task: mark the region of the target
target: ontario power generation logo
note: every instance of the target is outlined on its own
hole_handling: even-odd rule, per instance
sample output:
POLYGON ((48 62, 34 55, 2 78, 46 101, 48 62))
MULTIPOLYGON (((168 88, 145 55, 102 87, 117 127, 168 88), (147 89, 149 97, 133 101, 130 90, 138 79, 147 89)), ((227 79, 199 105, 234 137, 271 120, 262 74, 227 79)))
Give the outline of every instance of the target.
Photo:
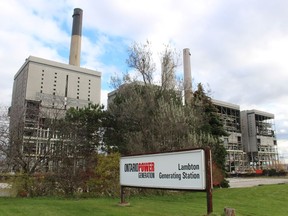
POLYGON ((124 164, 124 171, 127 172, 137 172, 138 174, 138 178, 155 178, 155 166, 154 162, 143 162, 141 163, 128 163, 124 164))

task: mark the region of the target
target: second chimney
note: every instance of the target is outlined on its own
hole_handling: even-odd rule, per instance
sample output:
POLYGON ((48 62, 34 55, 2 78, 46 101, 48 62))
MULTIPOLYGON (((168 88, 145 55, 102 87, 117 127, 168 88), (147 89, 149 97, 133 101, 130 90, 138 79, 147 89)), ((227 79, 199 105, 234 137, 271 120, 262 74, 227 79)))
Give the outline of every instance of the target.
POLYGON ((80 66, 80 62, 81 46, 82 25, 82 22, 83 10, 79 8, 75 8, 74 11, 73 18, 72 33, 70 49, 69 64, 71 65, 80 66))

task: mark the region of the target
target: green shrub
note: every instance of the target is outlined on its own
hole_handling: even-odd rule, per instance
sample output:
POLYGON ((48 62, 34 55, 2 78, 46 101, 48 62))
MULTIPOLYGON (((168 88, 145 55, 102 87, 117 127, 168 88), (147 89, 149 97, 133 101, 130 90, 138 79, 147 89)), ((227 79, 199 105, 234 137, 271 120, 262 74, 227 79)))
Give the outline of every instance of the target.
POLYGON ((287 172, 286 171, 282 169, 277 171, 276 169, 265 169, 267 170, 263 170, 263 175, 268 176, 286 176, 287 174, 287 172))
POLYGON ((119 168, 120 154, 118 153, 111 153, 113 154, 105 155, 99 155, 97 161, 97 165, 95 171, 95 177, 87 181, 88 191, 92 194, 99 196, 104 196, 119 197, 120 195, 120 186, 119 175, 120 177, 119 168))
POLYGON ((225 188, 229 188, 230 187, 229 182, 227 179, 222 179, 224 180, 220 183, 220 187, 225 188))
POLYGON ((278 170, 278 175, 281 176, 286 176, 287 174, 288 173, 284 170, 280 170, 279 172, 278 170))
POLYGON ((21 197, 49 196, 54 195, 55 195, 56 184, 54 175, 50 173, 36 173, 32 175, 24 174, 19 174, 15 175, 12 185, 14 193, 14 195, 21 197))

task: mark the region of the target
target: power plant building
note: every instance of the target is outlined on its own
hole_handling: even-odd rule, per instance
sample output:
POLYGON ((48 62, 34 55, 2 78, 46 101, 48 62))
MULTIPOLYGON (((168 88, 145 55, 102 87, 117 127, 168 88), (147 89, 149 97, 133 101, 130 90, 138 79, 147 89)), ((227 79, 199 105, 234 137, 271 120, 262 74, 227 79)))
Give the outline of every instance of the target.
POLYGON ((16 74, 14 78, 12 101, 12 108, 21 108, 25 102, 25 100, 29 101, 41 101, 41 105, 45 107, 56 108, 65 110, 71 107, 79 108, 83 107, 89 103, 100 103, 101 77, 101 73, 99 72, 79 67, 48 60, 36 57, 30 56, 16 74))
POLYGON ((274 116, 273 114, 257 110, 250 110, 240 111, 240 107, 241 106, 217 100, 211 100, 218 110, 219 116, 223 124, 224 128, 229 135, 228 137, 223 137, 223 142, 224 146, 227 151, 226 162, 226 168, 229 173, 238 172, 246 172, 250 169, 257 170, 261 170, 266 169, 273 165, 277 164, 279 160, 278 157, 277 142, 275 133, 274 116))
POLYGON ((248 160, 252 166, 261 169, 274 165, 279 161, 278 154, 277 145, 277 141, 275 133, 274 114, 261 111, 257 110, 248 110, 244 111, 241 111, 241 127, 243 143, 243 148, 247 155, 248 160))
MULTIPOLYGON (((11 134, 17 132, 22 133, 22 147, 21 151, 27 156, 27 160, 33 157, 43 157, 43 162, 45 162, 45 152, 54 146, 57 141, 57 134, 51 134, 51 128, 45 126, 45 122, 51 119, 60 119, 64 117, 67 110, 72 107, 78 109, 88 105, 89 103, 96 104, 100 104, 101 80, 101 72, 80 67, 81 30, 82 22, 82 9, 76 8, 73 15, 73 24, 69 64, 60 63, 58 62, 32 56, 28 57, 14 77, 13 89, 11 106, 9 110, 10 120, 10 130, 11 134)), ((12 145, 16 142, 12 140, 11 145, 12 145)), ((48 165, 52 168, 52 163, 48 165)))
POLYGON ((223 137, 223 143, 225 148, 227 152, 226 161, 226 168, 228 172, 240 171, 244 171, 248 164, 246 153, 243 149, 242 140, 241 126, 240 113, 240 106, 238 105, 220 101, 218 100, 212 100, 212 102, 217 108, 220 119, 222 121, 225 131, 230 135, 227 137, 223 137))
MULTIPOLYGON (((89 103, 96 104, 100 104, 101 80, 101 73, 96 71, 80 67, 81 38, 82 32, 82 19, 83 11, 78 8, 74 9, 69 64, 65 64, 33 56, 28 57, 15 76, 14 80, 11 106, 9 110, 10 120, 10 130, 11 134, 16 133, 21 134, 21 140, 22 146, 20 150, 28 158, 43 158, 42 162, 45 163, 45 152, 55 146, 58 139, 56 134, 51 134, 51 129, 44 124, 48 119, 60 119, 64 117, 67 110, 72 107, 76 109, 86 107, 89 103)), ((275 134, 273 114, 257 110, 252 110, 240 111, 240 106, 222 101, 212 100, 218 111, 219 116, 229 136, 223 138, 224 147, 227 149, 226 167, 228 172, 245 172, 248 168, 259 169, 264 169, 278 162, 277 142, 275 134)), ((184 85, 183 87, 185 104, 190 103, 193 98, 190 58, 190 53, 189 49, 183 49, 184 79, 184 85)), ((169 75, 162 74, 162 81, 168 89, 175 87, 173 62, 167 62, 162 67, 162 71, 169 75)), ((108 105, 112 101, 118 91, 116 90, 108 94, 108 105)), ((49 165, 47 162, 47 170, 54 167, 53 161, 49 160, 49 165)), ((16 141, 12 140, 11 145, 16 141)))
MULTIPOLYGON (((240 106, 235 104, 212 99, 212 102, 218 110, 218 114, 223 124, 224 128, 229 135, 228 137, 223 137, 223 145, 227 151, 226 162, 226 170, 231 173, 236 172, 245 172, 251 170, 261 170, 269 168, 279 162, 277 146, 277 141, 275 133, 274 114, 269 113, 257 110, 252 110, 240 111, 240 106)), ((187 48, 183 50, 184 92, 185 104, 194 98, 191 97, 192 93, 191 74, 190 53, 189 49, 187 48)))

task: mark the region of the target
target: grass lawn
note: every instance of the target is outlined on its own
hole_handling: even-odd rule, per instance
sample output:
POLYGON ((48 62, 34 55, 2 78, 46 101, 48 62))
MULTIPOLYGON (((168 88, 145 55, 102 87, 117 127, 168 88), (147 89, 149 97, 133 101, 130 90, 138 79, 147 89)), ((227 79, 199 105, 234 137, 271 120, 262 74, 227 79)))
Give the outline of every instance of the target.
MULTIPOLYGON (((90 199, 78 199, 28 198, 0 198, 0 216, 7 216, 21 215, 34 216, 75 216, 89 215, 106 216, 135 216, 133 215, 150 216, 185 215, 202 216, 206 214, 206 192, 186 192, 184 193, 176 193, 171 195, 157 196, 144 196, 130 197, 127 201, 131 202, 129 207, 122 207, 118 206, 119 199, 106 198, 90 199)), ((224 207, 236 208, 236 216, 288 216, 288 184, 282 184, 280 185, 272 185, 260 186, 249 188, 221 189, 217 189, 213 191, 213 216, 222 216, 224 207)))

